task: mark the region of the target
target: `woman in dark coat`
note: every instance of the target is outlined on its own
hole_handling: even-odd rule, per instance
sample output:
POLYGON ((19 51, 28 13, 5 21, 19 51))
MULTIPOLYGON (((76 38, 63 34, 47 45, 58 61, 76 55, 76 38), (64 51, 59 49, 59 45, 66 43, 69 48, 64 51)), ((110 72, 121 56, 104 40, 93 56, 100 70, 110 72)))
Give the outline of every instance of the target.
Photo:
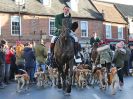
POLYGON ((25 68, 28 73, 30 77, 30 81, 33 82, 34 80, 35 64, 35 54, 33 50, 32 49, 29 44, 26 44, 25 48, 24 49, 24 54, 25 64, 25 68))
POLYGON ((126 51, 123 47, 124 47, 123 42, 120 42, 116 44, 116 49, 114 54, 113 63, 114 63, 118 70, 117 73, 118 71, 118 75, 120 82, 120 84, 121 90, 124 84, 123 77, 123 71, 124 63, 125 59, 126 51))

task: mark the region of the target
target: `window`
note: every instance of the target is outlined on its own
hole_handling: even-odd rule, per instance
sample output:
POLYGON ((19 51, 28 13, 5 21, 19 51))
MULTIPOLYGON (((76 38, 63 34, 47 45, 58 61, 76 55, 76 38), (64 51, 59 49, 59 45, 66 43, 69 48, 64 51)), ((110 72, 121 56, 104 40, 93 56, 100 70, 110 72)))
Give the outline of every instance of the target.
POLYGON ((21 35, 21 21, 19 16, 11 16, 11 32, 12 34, 10 35, 16 36, 21 35))
POLYGON ((1 34, 1 15, 0 17, 0 36, 1 34))
POLYGON ((106 24, 106 28, 105 26, 106 30, 106 37, 107 39, 111 39, 112 37, 111 24, 106 24))
POLYGON ((49 19, 49 35, 53 35, 55 32, 55 19, 53 18, 54 19, 49 19))
POLYGON ((51 0, 41 0, 41 3, 45 6, 51 6, 51 0))
POLYGON ((24 5, 25 4, 25 0, 15 0, 15 3, 20 5, 24 5))
POLYGON ((129 21, 129 33, 132 33, 133 35, 133 19, 129 21))
POLYGON ((123 39, 123 27, 118 26, 118 39, 123 39))
POLYGON ((73 10, 71 11, 76 11, 77 13, 78 9, 78 6, 79 0, 66 0, 67 5, 73 10))
POLYGON ((81 37, 88 37, 88 22, 86 21, 81 21, 81 37))

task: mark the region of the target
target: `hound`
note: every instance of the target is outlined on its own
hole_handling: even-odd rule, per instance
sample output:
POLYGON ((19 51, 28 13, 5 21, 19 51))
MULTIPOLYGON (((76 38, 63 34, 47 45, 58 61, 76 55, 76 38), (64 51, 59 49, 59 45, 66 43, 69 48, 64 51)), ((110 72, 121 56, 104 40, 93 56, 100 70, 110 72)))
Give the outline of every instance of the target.
POLYGON ((111 94, 114 95, 115 95, 117 87, 118 88, 120 88, 119 79, 117 72, 117 68, 116 67, 112 67, 111 70, 110 74, 109 75, 109 81, 111 82, 109 82, 111 85, 111 94))
POLYGON ((29 76, 25 70, 19 69, 25 73, 23 74, 17 74, 15 75, 15 79, 17 82, 17 92, 21 92, 21 90, 23 90, 25 86, 25 90, 28 90, 29 84, 29 80, 30 80, 29 76))

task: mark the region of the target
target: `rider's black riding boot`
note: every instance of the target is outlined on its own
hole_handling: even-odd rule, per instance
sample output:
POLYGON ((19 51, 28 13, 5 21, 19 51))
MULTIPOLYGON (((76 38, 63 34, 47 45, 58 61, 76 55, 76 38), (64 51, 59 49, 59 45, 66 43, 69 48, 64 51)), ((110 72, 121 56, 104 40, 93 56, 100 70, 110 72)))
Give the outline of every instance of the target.
POLYGON ((51 43, 50 45, 51 55, 52 60, 53 59, 54 51, 54 49, 55 43, 51 43))
POLYGON ((80 58, 79 54, 78 56, 79 46, 78 42, 75 42, 74 49, 75 57, 76 59, 80 58))
POLYGON ((52 43, 51 43, 50 47, 51 53, 51 58, 50 56, 51 63, 51 67, 55 68, 54 67, 54 45, 56 44, 52 43))

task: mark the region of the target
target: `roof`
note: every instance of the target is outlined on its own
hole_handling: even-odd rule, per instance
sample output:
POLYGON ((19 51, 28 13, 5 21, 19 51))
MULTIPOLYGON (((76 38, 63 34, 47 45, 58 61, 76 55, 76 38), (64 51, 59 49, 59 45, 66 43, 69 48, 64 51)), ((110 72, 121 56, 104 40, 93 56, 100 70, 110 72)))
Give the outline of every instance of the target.
MULTIPOLYGON (((51 7, 47 7, 42 4, 37 0, 26 0, 25 9, 23 12, 28 14, 43 15, 55 15, 61 13, 63 8, 65 4, 65 2, 62 2, 65 0, 51 0, 51 7)), ((83 18, 99 19, 102 20, 102 16, 95 8, 91 3, 89 0, 79 0, 78 7, 78 12, 74 12, 74 11, 71 12, 72 16, 72 17, 83 18)), ((11 12, 12 14, 12 12, 17 13, 19 12, 19 8, 15 3, 13 0, 0 0, 0 12, 9 12, 7 13, 11 12)), ((22 14, 22 9, 21 12, 22 14)))
POLYGON ((129 5, 119 4, 115 4, 115 5, 117 8, 125 18, 126 17, 128 16, 129 17, 133 17, 133 5, 129 5))
POLYGON ((92 1, 95 6, 100 13, 104 13, 104 20, 110 22, 118 23, 122 23, 126 24, 127 23, 124 19, 123 17, 115 7, 113 4, 109 3, 94 1, 92 1))

